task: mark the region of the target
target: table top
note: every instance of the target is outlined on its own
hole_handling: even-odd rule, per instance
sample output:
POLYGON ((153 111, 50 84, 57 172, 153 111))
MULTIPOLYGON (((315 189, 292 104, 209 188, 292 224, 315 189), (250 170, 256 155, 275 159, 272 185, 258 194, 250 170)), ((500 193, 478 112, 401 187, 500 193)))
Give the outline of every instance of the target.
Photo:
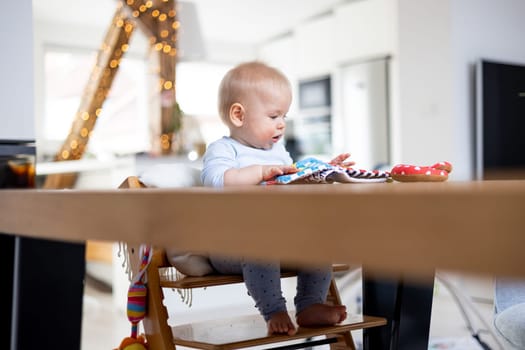
POLYGON ((101 240, 170 245, 186 250, 273 259, 278 258, 289 263, 312 264, 334 262, 358 264, 378 273, 418 276, 432 273, 435 268, 487 274, 525 276, 525 180, 448 182, 440 183, 399 183, 263 186, 242 186, 216 189, 200 187, 175 189, 65 190, 0 190, 0 232, 70 241, 101 240))

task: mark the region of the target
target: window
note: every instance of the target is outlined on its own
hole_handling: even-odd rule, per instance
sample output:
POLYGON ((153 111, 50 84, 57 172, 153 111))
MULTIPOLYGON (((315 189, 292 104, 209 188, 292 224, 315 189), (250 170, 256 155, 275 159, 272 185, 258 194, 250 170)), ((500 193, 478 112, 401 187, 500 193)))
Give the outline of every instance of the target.
MULTIPOLYGON (((127 55, 122 61, 109 93, 102 107, 102 112, 98 119, 89 142, 87 152, 99 156, 105 154, 128 154, 145 151, 150 148, 147 104, 146 61, 127 55)), ((73 50, 47 49, 44 57, 45 73, 45 110, 42 123, 44 143, 56 144, 58 148, 69 132, 96 59, 96 53, 86 50, 73 50)))
MULTIPOLYGON (((149 105, 153 100, 151 95, 153 90, 151 76, 148 72, 148 60, 127 55, 122 61, 114 80, 108 97, 105 101, 89 142, 87 152, 97 157, 108 155, 124 155, 151 151, 151 127, 149 119, 149 105)), ((45 111, 42 124, 45 150, 53 149, 45 157, 52 158, 68 135, 96 59, 96 53, 86 50, 72 50, 48 49, 45 54, 45 111)), ((217 107, 217 94, 220 81, 231 65, 197 62, 179 62, 177 66, 177 100, 187 119, 191 120, 184 125, 189 128, 190 139, 198 131, 200 140, 207 144, 226 134, 227 130, 218 116, 217 107)))
POLYGON ((204 142, 208 144, 224 135, 228 134, 227 128, 222 122, 218 115, 218 87, 223 77, 233 65, 211 63, 193 62, 182 62, 177 65, 177 99, 181 108, 186 116, 195 120, 199 127, 204 142))

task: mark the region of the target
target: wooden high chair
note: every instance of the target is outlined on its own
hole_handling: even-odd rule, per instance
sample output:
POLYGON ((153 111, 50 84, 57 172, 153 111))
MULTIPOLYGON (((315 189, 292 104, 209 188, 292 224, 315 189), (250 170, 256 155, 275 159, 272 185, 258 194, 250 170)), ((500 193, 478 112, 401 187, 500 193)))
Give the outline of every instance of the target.
MULTIPOLYGON (((175 273, 166 273, 167 268, 173 269, 169 262, 164 249, 154 248, 151 261, 146 272, 147 278, 147 304, 146 315, 143 321, 146 339, 149 345, 149 350, 161 350, 174 349, 178 346, 182 346, 208 350, 228 350, 286 342, 286 345, 272 347, 276 349, 295 349, 324 344, 330 344, 332 350, 339 349, 355 349, 355 345, 350 331, 385 325, 387 320, 379 317, 352 315, 340 325, 324 327, 310 328, 300 327, 296 335, 267 335, 267 324, 259 314, 187 324, 171 327, 168 322, 168 314, 163 302, 164 297, 163 288, 178 289, 187 289, 209 287, 243 282, 242 275, 211 274, 200 277, 186 276, 182 278, 177 278, 175 273), (319 340, 311 340, 321 336, 326 338, 319 340)), ((341 305, 340 295, 333 277, 326 303, 341 305)), ((136 176, 130 176, 118 188, 142 188, 146 187, 136 176)), ((336 264, 332 266, 334 272, 344 271, 348 269, 348 265, 336 264)), ((292 272, 282 272, 282 278, 297 276, 292 272)))

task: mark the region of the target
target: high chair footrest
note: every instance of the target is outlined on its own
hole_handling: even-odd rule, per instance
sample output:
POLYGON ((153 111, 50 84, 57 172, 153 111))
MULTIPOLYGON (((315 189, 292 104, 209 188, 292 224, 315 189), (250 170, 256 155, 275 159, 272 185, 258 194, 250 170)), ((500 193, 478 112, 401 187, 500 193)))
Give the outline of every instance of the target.
MULTIPOLYGON (((372 316, 358 315, 349 316, 343 323, 333 326, 310 328, 300 327, 295 335, 291 336, 287 335, 268 335, 266 323, 260 315, 251 315, 232 318, 199 322, 172 327, 172 331, 175 345, 183 346, 208 350, 230 350, 244 348, 254 346, 287 342, 327 335, 337 336, 349 331, 385 325, 386 319, 372 316)), ((292 345, 293 348, 300 348, 298 346, 292 345)), ((291 313, 292 319, 296 318, 291 313)))

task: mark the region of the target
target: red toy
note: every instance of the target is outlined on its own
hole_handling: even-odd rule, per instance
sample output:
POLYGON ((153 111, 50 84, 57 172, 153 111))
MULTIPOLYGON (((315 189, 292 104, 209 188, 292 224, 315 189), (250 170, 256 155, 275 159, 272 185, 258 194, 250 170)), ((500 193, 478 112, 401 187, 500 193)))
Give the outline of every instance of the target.
POLYGON ((392 179, 402 182, 428 182, 445 181, 448 179, 448 175, 452 170, 452 166, 450 162, 443 161, 430 166, 421 166, 402 164, 394 166, 390 172, 392 179))

